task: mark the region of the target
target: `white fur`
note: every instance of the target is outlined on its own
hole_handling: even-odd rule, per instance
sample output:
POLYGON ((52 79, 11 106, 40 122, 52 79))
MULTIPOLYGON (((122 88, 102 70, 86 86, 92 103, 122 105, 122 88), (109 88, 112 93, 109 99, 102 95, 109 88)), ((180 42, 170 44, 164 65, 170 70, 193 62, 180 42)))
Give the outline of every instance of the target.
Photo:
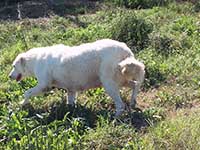
POLYGON ((14 67, 10 74, 10 78, 20 80, 25 77, 29 76, 33 76, 37 78, 38 83, 35 87, 30 89, 25 92, 25 99, 23 103, 24 104, 28 103, 28 99, 32 96, 40 94, 53 87, 62 88, 68 91, 68 96, 67 100, 68 104, 74 104, 76 92, 78 91, 85 90, 92 88, 103 86, 107 92, 115 102, 116 108, 116 116, 120 115, 124 110, 124 104, 120 97, 119 88, 122 86, 127 86, 133 88, 133 92, 131 100, 131 104, 135 105, 136 101, 136 97, 140 86, 144 78, 144 65, 140 62, 135 59, 133 54, 126 44, 116 41, 108 39, 104 39, 91 43, 83 44, 79 46, 70 47, 62 45, 63 44, 48 47, 34 48, 24 53, 18 55, 13 63, 14 67), (22 75, 22 78, 19 77, 19 74, 22 75))

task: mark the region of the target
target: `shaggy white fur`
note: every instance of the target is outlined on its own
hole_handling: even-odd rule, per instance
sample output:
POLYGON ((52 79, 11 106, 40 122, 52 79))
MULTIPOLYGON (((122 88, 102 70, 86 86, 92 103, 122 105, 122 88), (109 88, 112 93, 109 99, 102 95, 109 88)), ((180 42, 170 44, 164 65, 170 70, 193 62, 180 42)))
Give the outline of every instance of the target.
POLYGON ((33 76, 37 78, 38 83, 35 87, 30 89, 26 91, 24 95, 25 99, 22 104, 24 105, 28 103, 28 99, 32 96, 38 95, 53 87, 62 88, 67 90, 68 95, 67 100, 68 104, 74 104, 75 100, 75 96, 77 91, 86 90, 92 88, 103 86, 108 94, 109 94, 114 101, 116 106, 116 116, 119 116, 124 110, 125 106, 120 96, 119 89, 122 86, 126 86, 131 87, 133 91, 131 99, 131 104, 135 105, 136 101, 136 97, 139 90, 140 86, 143 81, 145 72, 144 69, 145 68, 143 64, 135 59, 133 54, 126 44, 116 41, 108 39, 104 39, 91 43, 83 44, 79 46, 75 46, 71 47, 67 46, 61 44, 48 47, 33 48, 28 51, 17 56, 13 63, 13 69, 10 74, 10 78, 15 79, 19 81, 25 77, 29 76, 33 76))

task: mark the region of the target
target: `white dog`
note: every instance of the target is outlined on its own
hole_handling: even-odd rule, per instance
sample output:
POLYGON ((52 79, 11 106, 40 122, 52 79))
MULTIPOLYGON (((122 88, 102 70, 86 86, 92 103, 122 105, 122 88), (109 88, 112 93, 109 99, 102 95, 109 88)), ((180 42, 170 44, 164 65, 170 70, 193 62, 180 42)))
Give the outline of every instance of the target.
POLYGON ((79 46, 70 47, 62 45, 57 45, 49 47, 33 48, 28 51, 17 56, 13 63, 13 69, 9 75, 11 79, 15 79, 19 81, 25 77, 29 76, 33 76, 37 78, 38 83, 35 87, 30 89, 26 91, 24 95, 25 99, 22 104, 24 105, 30 102, 27 100, 32 96, 38 95, 54 87, 66 89, 68 93, 67 102, 72 105, 74 104, 77 91, 86 90, 92 88, 103 86, 107 92, 115 102, 116 110, 116 116, 118 116, 125 110, 125 106, 120 97, 119 88, 122 86, 132 87, 133 91, 131 99, 131 105, 135 105, 136 101, 136 97, 139 90, 140 86, 143 81, 145 72, 144 70, 145 68, 143 64, 135 59, 133 54, 126 44, 116 41, 108 39, 104 39, 91 43, 83 44, 79 46))

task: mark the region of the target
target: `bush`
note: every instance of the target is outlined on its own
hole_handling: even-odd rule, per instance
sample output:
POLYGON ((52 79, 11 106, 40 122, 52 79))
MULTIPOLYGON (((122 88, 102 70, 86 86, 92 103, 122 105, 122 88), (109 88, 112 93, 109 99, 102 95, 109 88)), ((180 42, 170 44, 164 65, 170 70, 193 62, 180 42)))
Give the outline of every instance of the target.
POLYGON ((118 6, 125 6, 127 8, 151 8, 155 6, 162 6, 166 5, 171 1, 169 0, 109 0, 113 3, 118 6))
POLYGON ((200 1, 197 1, 194 6, 194 11, 196 12, 200 12, 200 1))
POLYGON ((164 64, 158 64, 158 62, 154 62, 153 64, 152 62, 146 65, 147 70, 146 68, 146 73, 145 77, 146 79, 145 83, 144 88, 148 88, 147 89, 153 86, 154 87, 159 87, 161 83, 165 81, 167 78, 168 72, 166 68, 163 68, 164 64))
POLYGON ((172 45, 173 39, 169 37, 165 36, 156 36, 153 41, 155 49, 160 53, 164 55, 170 55, 168 54, 172 53, 173 49, 172 45))
POLYGON ((156 51, 160 54, 164 56, 168 56, 179 52, 182 46, 181 47, 181 42, 176 39, 173 38, 167 35, 163 35, 157 34, 159 35, 155 35, 152 39, 152 44, 156 51))
POLYGON ((113 25, 111 29, 112 38, 116 40, 124 42, 135 52, 136 52, 143 49, 148 46, 149 40, 149 35, 153 30, 153 25, 142 18, 137 17, 134 13, 124 13, 122 12, 117 18, 113 20, 113 25))

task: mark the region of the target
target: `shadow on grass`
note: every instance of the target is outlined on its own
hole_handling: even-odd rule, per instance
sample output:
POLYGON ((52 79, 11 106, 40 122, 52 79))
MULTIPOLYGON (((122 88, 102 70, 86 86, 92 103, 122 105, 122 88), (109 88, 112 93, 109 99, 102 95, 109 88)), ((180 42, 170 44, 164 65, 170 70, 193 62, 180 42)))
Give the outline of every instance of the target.
POLYGON ((114 121, 115 119, 117 124, 118 124, 122 123, 131 125, 130 124, 138 131, 147 127, 151 125, 149 121, 156 123, 157 121, 149 119, 149 116, 146 116, 142 110, 138 108, 134 108, 136 109, 130 111, 126 111, 123 115, 118 118, 114 118, 114 113, 107 109, 98 110, 92 110, 92 109, 82 105, 78 104, 75 106, 66 105, 64 102, 58 102, 53 104, 47 109, 49 110, 41 109, 36 109, 31 105, 26 106, 25 110, 28 111, 28 117, 38 116, 35 118, 42 124, 48 124, 56 120, 63 120, 66 114, 69 119, 76 118, 82 118, 87 126, 91 128, 92 128, 96 127, 99 116, 103 117, 105 119, 109 119, 109 121, 114 121))
MULTIPOLYGON (((51 104, 48 108, 48 109, 39 108, 39 109, 34 108, 31 104, 28 105, 23 108, 24 110, 28 111, 28 117, 38 116, 42 116, 41 117, 37 117, 38 121, 42 123, 43 124, 48 124, 56 120, 62 120, 65 116, 67 113, 67 117, 70 119, 75 118, 83 118, 85 121, 86 125, 90 127, 94 127, 96 123, 98 114, 99 113, 95 111, 90 108, 88 108, 79 104, 74 105, 76 106, 66 105, 66 103, 64 102, 58 102, 51 104)), ((105 111, 104 112, 105 114, 105 111)))
POLYGON ((149 117, 145 115, 143 111, 140 109, 138 108, 134 108, 136 109, 127 112, 118 118, 116 120, 116 124, 123 124, 121 123, 125 124, 130 125, 134 127, 136 131, 139 131, 144 129, 150 126, 151 124, 149 122, 149 117))

